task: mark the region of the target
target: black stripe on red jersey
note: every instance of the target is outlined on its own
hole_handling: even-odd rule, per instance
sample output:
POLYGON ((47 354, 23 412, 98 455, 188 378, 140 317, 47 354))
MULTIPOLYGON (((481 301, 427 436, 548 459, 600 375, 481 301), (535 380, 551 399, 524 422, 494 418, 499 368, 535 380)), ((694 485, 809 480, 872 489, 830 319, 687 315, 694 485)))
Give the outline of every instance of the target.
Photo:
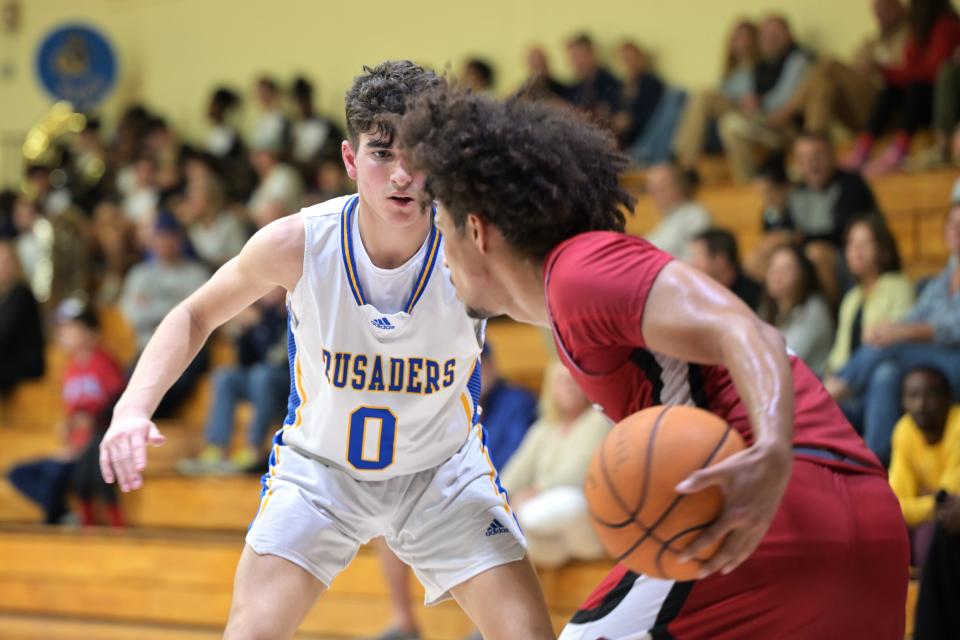
POLYGON ((663 403, 662 394, 664 385, 663 380, 663 370, 651 352, 643 349, 635 349, 630 356, 631 361, 643 370, 646 377, 653 386, 653 391, 652 396, 653 406, 660 405, 663 403))
POLYGON ((651 640, 675 640, 668 628, 669 624, 678 617, 682 607, 693 588, 695 581, 679 582, 674 584, 663 603, 653 627, 649 632, 651 640))
POLYGON ((709 411, 709 399, 706 390, 702 368, 696 364, 688 364, 688 382, 690 389, 692 398, 696 407, 709 411))
POLYGON ((628 569, 620 580, 603 596, 599 604, 591 609, 576 611, 571 620, 571 624, 582 624, 596 621, 601 619, 613 611, 623 600, 631 590, 634 584, 640 575, 628 569))

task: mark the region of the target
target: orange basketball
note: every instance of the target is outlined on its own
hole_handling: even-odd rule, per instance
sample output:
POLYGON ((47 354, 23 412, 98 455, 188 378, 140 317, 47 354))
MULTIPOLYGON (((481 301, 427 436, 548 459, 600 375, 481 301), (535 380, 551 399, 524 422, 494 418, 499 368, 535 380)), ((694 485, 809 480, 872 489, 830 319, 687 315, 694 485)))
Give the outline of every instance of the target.
POLYGON ((678 494, 674 487, 697 470, 714 464, 746 448, 742 438, 719 417, 703 410, 685 406, 658 406, 635 413, 618 423, 606 437, 591 461, 585 483, 585 491, 594 528, 609 553, 634 571, 648 576, 682 581, 694 579, 704 561, 710 558, 720 545, 720 541, 689 562, 681 563, 678 555, 720 514, 724 499, 719 487, 711 487, 691 495, 678 494))

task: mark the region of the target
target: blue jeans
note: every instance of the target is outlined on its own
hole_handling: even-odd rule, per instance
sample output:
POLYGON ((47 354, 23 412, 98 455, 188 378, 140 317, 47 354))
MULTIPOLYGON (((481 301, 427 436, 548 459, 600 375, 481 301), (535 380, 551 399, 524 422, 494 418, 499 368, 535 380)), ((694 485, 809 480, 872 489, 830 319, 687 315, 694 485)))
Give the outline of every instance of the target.
POLYGON ((13 467, 9 473, 9 480, 21 494, 43 507, 45 524, 56 524, 70 511, 66 500, 75 463, 58 459, 41 459, 23 463, 13 467))
POLYGON ((270 427, 282 421, 285 414, 290 381, 288 366, 259 363, 246 368, 221 368, 216 371, 213 378, 214 390, 213 399, 205 431, 205 438, 208 443, 227 448, 231 440, 234 427, 234 417, 237 404, 242 401, 251 401, 254 409, 253 416, 247 430, 248 442, 251 447, 258 449, 262 444, 270 427))
POLYGON ((931 365, 941 370, 949 378, 954 398, 960 400, 960 349, 929 343, 902 343, 883 348, 864 346, 857 350, 848 362, 837 374, 853 392, 853 399, 840 404, 850 420, 862 433, 867 445, 881 460, 885 465, 889 464, 891 449, 891 437, 895 424, 903 414, 901 400, 903 379, 908 370, 919 365, 931 365))
POLYGON ((687 97, 686 91, 678 89, 666 89, 640 138, 625 152, 642 166, 647 166, 667 161, 671 157, 674 133, 682 113, 687 97))

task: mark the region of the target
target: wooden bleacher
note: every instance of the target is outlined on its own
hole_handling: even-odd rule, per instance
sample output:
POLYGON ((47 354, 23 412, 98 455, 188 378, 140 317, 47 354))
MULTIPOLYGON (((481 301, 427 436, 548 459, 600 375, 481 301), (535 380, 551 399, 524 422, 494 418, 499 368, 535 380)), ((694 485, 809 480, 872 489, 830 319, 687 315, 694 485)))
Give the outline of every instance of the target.
MULTIPOLYGON (((241 535, 153 532, 69 531, 9 526, 0 529, 0 616, 39 616, 90 622, 161 625, 197 632, 213 632, 224 624, 229 607, 233 576, 243 543, 241 535)), ((376 553, 365 549, 336 581, 300 627, 305 637, 320 636, 348 637, 379 632, 389 617, 389 604, 376 553)), ((562 569, 540 572, 550 606, 550 614, 558 630, 609 569, 607 562, 573 564, 562 569)), ((469 622, 452 601, 417 611, 426 638, 443 640, 460 638, 471 630, 469 622)), ((422 602, 422 589, 411 575, 414 597, 422 602)))
MULTIPOLYGON (((46 455, 58 448, 53 426, 60 417, 60 382, 65 362, 54 347, 48 352, 48 375, 42 380, 23 385, 0 406, 0 596, 0 637, 5 639, 114 638, 197 640, 218 637, 229 603, 230 585, 245 529, 257 508, 259 485, 256 477, 186 478, 174 473, 175 461, 200 449, 201 431, 211 392, 209 379, 202 383, 178 419, 160 425, 168 443, 151 451, 144 489, 121 497, 129 528, 123 532, 59 530, 30 525, 41 518, 38 509, 13 491, 6 479, 6 471, 17 461, 46 455)), ((938 172, 916 175, 891 175, 872 184, 912 276, 921 278, 943 267, 946 257, 942 228, 956 172, 938 172)), ((374 554, 364 551, 305 622, 301 638, 347 637, 379 631, 388 615, 385 589, 374 554)), ((488 333, 500 370, 508 378, 537 391, 553 348, 549 337, 536 328, 500 320, 489 323, 488 333)), ((760 207, 753 189, 710 182, 699 194, 719 225, 736 230, 744 253, 759 241, 760 207)), ((541 574, 555 623, 559 626, 610 567, 603 561, 541 574)), ((429 638, 459 638, 468 631, 468 622, 454 605, 417 611, 429 638)), ((115 309, 106 309, 103 318, 105 345, 127 364, 136 351, 132 335, 115 309)), ((657 222, 650 198, 642 194, 642 175, 628 177, 628 184, 640 193, 636 214, 629 219, 629 232, 643 233, 657 222)), ((229 341, 215 337, 212 359, 215 365, 231 362, 229 341)))

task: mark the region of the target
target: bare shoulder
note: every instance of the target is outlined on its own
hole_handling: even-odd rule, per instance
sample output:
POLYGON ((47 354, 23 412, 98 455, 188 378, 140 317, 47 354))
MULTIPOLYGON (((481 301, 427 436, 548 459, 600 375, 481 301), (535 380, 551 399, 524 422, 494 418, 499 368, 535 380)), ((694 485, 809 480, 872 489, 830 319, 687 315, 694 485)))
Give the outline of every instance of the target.
POLYGON ((244 269, 256 271, 259 276, 292 291, 302 274, 305 239, 304 223, 301 215, 293 214, 270 223, 255 233, 242 250, 240 257, 244 269))

